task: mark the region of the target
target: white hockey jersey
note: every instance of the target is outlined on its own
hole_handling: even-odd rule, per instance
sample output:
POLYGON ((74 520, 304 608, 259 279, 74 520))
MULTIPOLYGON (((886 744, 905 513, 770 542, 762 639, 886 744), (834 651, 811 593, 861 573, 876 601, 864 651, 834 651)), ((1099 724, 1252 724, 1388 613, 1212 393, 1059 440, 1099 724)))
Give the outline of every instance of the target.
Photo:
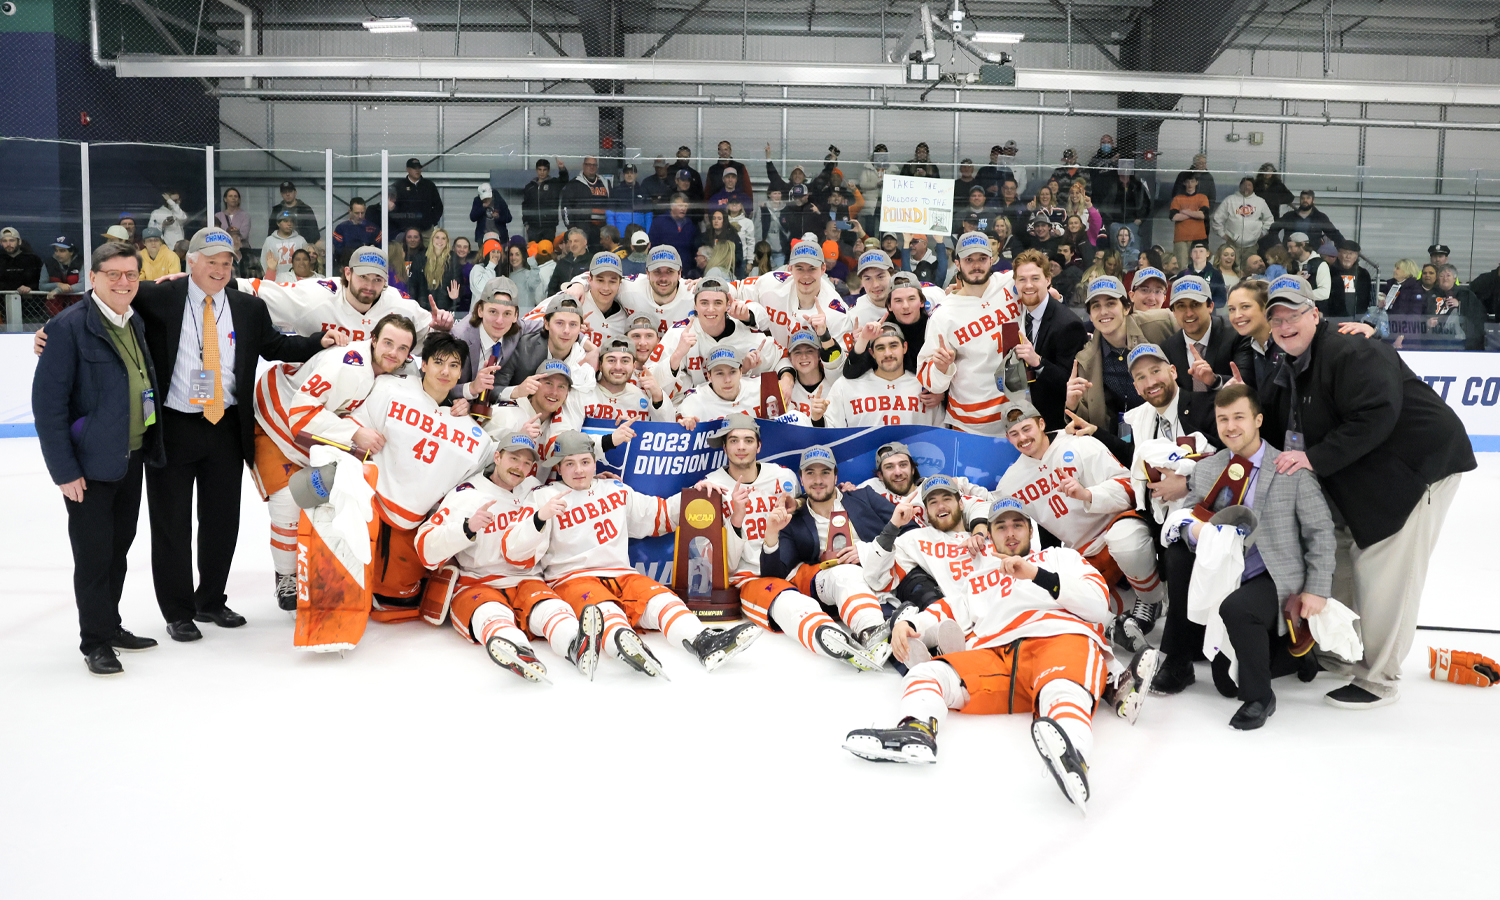
MULTIPOLYGON (((992 492, 971 482, 962 476, 949 476, 961 492, 962 509, 966 522, 987 517, 989 503, 993 500, 992 492)), ((904 498, 888 489, 878 476, 873 476, 859 484, 858 488, 868 488, 884 497, 894 504, 898 504, 904 499, 916 508, 913 519, 918 525, 925 526, 925 507, 920 498, 921 486, 919 482, 904 498)))
MULTIPOLYGON (((789 272, 778 271, 742 283, 742 294, 753 284, 755 298, 751 303, 757 327, 769 333, 779 346, 787 348, 790 333, 807 327, 807 315, 816 310, 799 308, 796 293, 796 282, 789 272)), ((852 341, 849 336, 851 322, 839 294, 825 276, 820 282, 816 308, 824 313, 827 332, 837 340, 846 353, 852 341)))
POLYGON ((452 487, 481 471, 493 455, 491 439, 470 416, 452 416, 421 389, 420 384, 397 378, 380 378, 365 403, 350 418, 384 436, 386 444, 369 460, 377 466, 376 500, 383 517, 395 528, 415 529, 452 487))
POLYGON ((687 390, 707 382, 704 361, 719 346, 733 347, 742 357, 755 350, 760 354, 759 364, 752 370, 746 372, 747 378, 775 370, 778 363, 785 354, 784 348, 768 335, 753 330, 744 323, 730 318, 726 324, 726 332, 718 339, 707 336, 700 327, 696 316, 691 316, 686 322, 670 329, 652 353, 651 362, 661 361, 673 382, 658 381, 664 391, 676 401, 687 390), (691 328, 696 334, 696 344, 687 351, 679 371, 670 373, 670 361, 673 353, 685 334, 691 328))
MULTIPOLYGON (((759 382, 742 381, 741 391, 733 401, 723 400, 707 383, 689 391, 675 405, 678 418, 695 418, 699 423, 723 418, 732 413, 740 412, 760 419, 756 409, 762 399, 759 382)), ((804 413, 794 408, 780 416, 774 417, 775 421, 811 426, 811 419, 804 413)))
POLYGON ((1068 546, 1089 557, 1104 549, 1104 532, 1120 514, 1136 506, 1129 473, 1100 441, 1092 437, 1058 433, 1040 461, 1023 455, 1017 458, 1001 477, 996 494, 1012 497, 1022 504, 1026 514, 1068 546), (1086 504, 1062 493, 1060 485, 1064 476, 1071 476, 1092 493, 1092 501, 1086 504))
POLYGON ((524 580, 540 578, 536 558, 529 555, 518 557, 507 554, 506 540, 516 523, 535 514, 529 498, 537 482, 529 477, 512 492, 486 478, 477 475, 460 484, 444 497, 437 510, 418 527, 415 544, 424 565, 434 570, 450 557, 458 565, 463 585, 481 584, 500 589, 514 587, 524 580), (477 510, 491 501, 494 520, 470 540, 464 532, 465 523, 477 510))
MULTIPOLYGON (((627 318, 623 305, 617 305, 615 312, 606 318, 590 294, 586 292, 579 302, 579 311, 581 315, 580 340, 586 340, 601 348, 608 337, 625 337, 627 318)), ((544 299, 534 308, 526 314, 525 318, 540 323, 545 323, 545 310, 553 297, 560 296, 568 292, 560 293, 544 299)))
MULTIPOLYGON (((676 411, 671 399, 664 394, 662 403, 659 408, 652 404, 648 395, 632 380, 625 385, 619 393, 611 393, 599 381, 585 391, 577 391, 584 418, 593 418, 615 420, 622 418, 638 421, 676 422, 676 411)), ((575 392, 569 392, 571 398, 575 392)))
POLYGON ((368 340, 324 349, 303 364, 281 363, 269 367, 256 382, 254 412, 258 424, 290 461, 305 467, 310 464, 305 449, 296 443, 298 435, 311 435, 349 447, 358 426, 347 417, 364 403, 378 380, 372 367, 373 356, 368 340))
MULTIPOLYGON (((782 495, 789 494, 795 496, 798 488, 797 476, 790 469, 774 463, 760 462, 756 479, 750 486, 749 507, 743 527, 744 544, 742 555, 737 557, 731 551, 730 559, 735 568, 731 577, 736 587, 760 575, 760 562, 767 515, 774 506, 783 502, 782 495)), ((735 490, 738 485, 723 466, 705 475, 707 481, 735 490)))
POLYGON ((950 617, 966 632, 968 649, 1004 646, 1019 639, 1078 634, 1093 640, 1106 655, 1112 653, 1103 628, 1112 618, 1107 585, 1103 577, 1076 551, 1065 548, 1049 548, 1029 554, 1028 561, 1059 576, 1058 597, 1031 581, 1003 574, 1001 558, 988 553, 976 559, 935 529, 924 528, 902 534, 896 538, 892 569, 906 574, 919 566, 941 584, 944 597, 921 612, 909 610, 902 614, 921 633, 950 617))
POLYGON ((996 384, 995 372, 1003 358, 1000 349, 1003 324, 1017 320, 1021 313, 1010 273, 992 275, 981 298, 950 294, 928 320, 923 346, 917 361, 917 376, 922 385, 934 393, 946 393, 948 410, 945 423, 961 431, 1003 438, 1005 429, 999 410, 1006 399, 996 384), (941 372, 933 361, 940 336, 956 358, 948 373, 941 372))
POLYGON ((369 340, 371 330, 386 314, 397 313, 411 319, 417 329, 413 351, 418 353, 431 325, 432 317, 427 307, 408 298, 389 285, 368 311, 361 313, 348 302, 343 285, 335 280, 310 278, 291 284, 244 278, 237 280, 238 289, 256 295, 264 301, 273 324, 305 336, 331 330, 342 331, 353 341, 369 340))
MULTIPOLYGON (((579 392, 570 390, 561 407, 549 417, 542 418, 538 423, 541 433, 538 447, 541 457, 545 458, 556 436, 567 431, 580 431, 583 425, 583 403, 579 392)), ((492 438, 509 431, 519 431, 540 412, 532 405, 531 397, 522 397, 512 405, 494 406, 491 411, 491 417, 484 425, 484 431, 492 438)))
POLYGON ((922 387, 916 376, 903 370, 895 380, 888 380, 873 371, 854 379, 842 378, 824 393, 830 403, 823 420, 827 427, 861 427, 887 425, 941 425, 942 411, 940 406, 930 411, 924 410, 920 398, 922 387))
POLYGON ((627 319, 636 313, 644 310, 658 317, 660 321, 660 335, 665 335, 670 328, 685 321, 693 312, 693 292, 687 280, 679 280, 676 296, 664 305, 654 293, 648 274, 627 276, 623 281, 617 300, 627 311, 627 319))

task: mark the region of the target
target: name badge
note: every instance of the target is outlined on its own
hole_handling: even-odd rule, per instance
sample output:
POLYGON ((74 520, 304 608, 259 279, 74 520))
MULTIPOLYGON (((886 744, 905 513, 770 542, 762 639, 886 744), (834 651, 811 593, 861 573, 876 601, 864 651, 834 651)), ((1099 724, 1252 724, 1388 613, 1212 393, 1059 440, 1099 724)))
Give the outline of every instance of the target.
POLYGON ((215 398, 218 372, 199 368, 191 370, 189 374, 189 403, 194 405, 205 406, 213 402, 215 398))
POLYGON ((1296 451, 1305 452, 1307 448, 1306 445, 1305 436, 1299 431, 1288 429, 1285 434, 1285 437, 1283 450, 1287 452, 1296 451))
POLYGON ((156 404, 155 403, 154 390, 149 388, 142 391, 141 400, 142 418, 144 426, 149 427, 155 423, 156 404))

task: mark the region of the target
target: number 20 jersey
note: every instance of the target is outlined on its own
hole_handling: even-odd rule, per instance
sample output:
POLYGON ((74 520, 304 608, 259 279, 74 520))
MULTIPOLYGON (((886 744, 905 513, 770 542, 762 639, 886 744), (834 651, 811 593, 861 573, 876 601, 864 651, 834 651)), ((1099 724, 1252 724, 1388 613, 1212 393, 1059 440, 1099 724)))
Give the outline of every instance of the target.
POLYGON ((385 445, 370 461, 377 466, 376 500, 383 517, 396 528, 415 529, 433 508, 456 485, 479 473, 493 454, 491 439, 470 416, 452 416, 421 389, 420 382, 388 376, 380 377, 365 403, 350 416, 361 426, 370 428, 385 437, 385 445))

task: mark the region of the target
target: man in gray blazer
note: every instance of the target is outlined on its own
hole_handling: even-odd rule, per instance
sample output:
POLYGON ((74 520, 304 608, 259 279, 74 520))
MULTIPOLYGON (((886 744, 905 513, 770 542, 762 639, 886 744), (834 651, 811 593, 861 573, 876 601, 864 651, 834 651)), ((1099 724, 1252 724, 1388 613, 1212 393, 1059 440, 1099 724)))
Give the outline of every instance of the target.
MULTIPOLYGON (((1239 664, 1236 695, 1243 703, 1229 723, 1239 730, 1258 729, 1277 708, 1271 678, 1299 670, 1300 664, 1290 653, 1284 618, 1301 621, 1322 611, 1332 587, 1335 543, 1333 523, 1316 477, 1304 471, 1278 475, 1274 462, 1280 452, 1260 439, 1262 417, 1255 391, 1238 383, 1222 389, 1215 399, 1215 425, 1226 448, 1194 468, 1187 502, 1203 503, 1215 512, 1236 502, 1255 510, 1258 521, 1252 547, 1246 551, 1242 584, 1225 598, 1219 610, 1239 664)), ((1167 661, 1152 682, 1157 693, 1177 693, 1193 682, 1192 655, 1169 653, 1167 661)), ((1198 519, 1180 530, 1178 539, 1195 548, 1205 523, 1198 519)), ((1168 634, 1186 623, 1185 615, 1169 616, 1162 641, 1169 644, 1168 634)), ((1171 634, 1173 646, 1180 644, 1180 634, 1171 634)), ((1228 684, 1220 684, 1220 691, 1229 694, 1228 684)))

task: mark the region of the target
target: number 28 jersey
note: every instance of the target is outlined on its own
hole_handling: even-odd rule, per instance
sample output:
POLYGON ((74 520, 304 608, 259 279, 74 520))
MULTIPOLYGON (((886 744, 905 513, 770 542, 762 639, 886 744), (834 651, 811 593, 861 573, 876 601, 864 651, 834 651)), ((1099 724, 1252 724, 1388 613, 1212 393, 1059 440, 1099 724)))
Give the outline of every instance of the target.
POLYGON ((363 406, 350 415, 357 423, 384 436, 385 446, 369 460, 377 466, 376 501, 383 517, 396 528, 415 529, 451 488, 480 472, 492 454, 492 440, 470 416, 453 416, 424 392, 417 381, 381 375, 363 406))

